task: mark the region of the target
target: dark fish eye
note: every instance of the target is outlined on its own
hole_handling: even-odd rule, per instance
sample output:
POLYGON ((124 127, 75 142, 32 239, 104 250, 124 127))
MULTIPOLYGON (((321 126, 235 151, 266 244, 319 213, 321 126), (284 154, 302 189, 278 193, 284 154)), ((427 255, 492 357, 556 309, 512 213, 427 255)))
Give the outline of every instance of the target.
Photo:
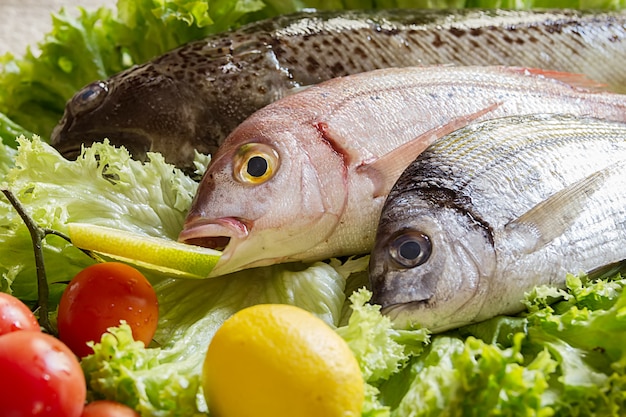
POLYGON ((412 268, 420 265, 426 262, 429 258, 432 251, 432 247, 430 239, 427 235, 417 231, 412 231, 397 236, 391 243, 389 249, 389 253, 393 261, 399 266, 405 268, 412 268))
POLYGON ((108 93, 108 87, 105 81, 97 81, 83 88, 80 92, 76 94, 72 100, 73 107, 75 112, 78 113, 89 111, 99 106, 108 93))
POLYGON ((247 169, 248 174, 253 177, 257 178, 261 177, 266 174, 269 167, 267 160, 261 156, 253 156, 248 160, 247 169))

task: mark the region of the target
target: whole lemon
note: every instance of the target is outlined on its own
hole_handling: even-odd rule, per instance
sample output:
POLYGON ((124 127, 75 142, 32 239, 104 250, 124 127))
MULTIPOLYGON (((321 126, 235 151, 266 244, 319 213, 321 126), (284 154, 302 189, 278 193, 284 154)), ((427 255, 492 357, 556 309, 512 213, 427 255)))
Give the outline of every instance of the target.
POLYGON ((221 417, 272 416, 307 417, 360 416, 364 395, 364 382, 357 362, 346 342, 323 321, 307 311, 290 305, 264 304, 246 308, 233 315, 219 328, 209 345, 203 367, 203 389, 212 416, 221 417))

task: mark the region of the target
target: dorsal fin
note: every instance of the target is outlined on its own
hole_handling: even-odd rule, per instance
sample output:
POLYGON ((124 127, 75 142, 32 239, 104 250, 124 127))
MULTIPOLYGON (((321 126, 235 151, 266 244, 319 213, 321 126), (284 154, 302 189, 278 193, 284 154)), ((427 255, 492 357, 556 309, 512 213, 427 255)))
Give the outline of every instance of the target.
POLYGON ((547 70, 536 68, 512 67, 502 67, 503 71, 509 71, 524 75, 553 79, 577 89, 593 92, 607 92, 608 88, 607 85, 596 81, 590 78, 585 74, 564 72, 553 70, 547 70))

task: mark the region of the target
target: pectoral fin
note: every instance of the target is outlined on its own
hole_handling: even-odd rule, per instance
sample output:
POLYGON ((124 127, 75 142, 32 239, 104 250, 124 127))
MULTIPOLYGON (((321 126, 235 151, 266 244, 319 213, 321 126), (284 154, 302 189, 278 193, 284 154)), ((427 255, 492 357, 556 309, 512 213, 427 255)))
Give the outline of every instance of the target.
POLYGON ((496 103, 492 105, 474 113, 458 117, 441 126, 431 129, 412 140, 404 144, 390 152, 378 158, 366 162, 357 168, 357 171, 370 177, 375 185, 374 197, 387 195, 397 180, 405 169, 430 145, 438 139, 459 129, 467 125, 473 121, 497 108, 502 103, 496 103))
POLYGON ((519 248, 522 253, 531 253, 538 250, 561 235, 572 225, 585 209, 587 203, 592 195, 603 186, 603 184, 611 174, 616 172, 614 164, 578 181, 563 189, 535 206, 516 219, 506 224, 503 231, 507 234, 506 239, 512 239, 516 241, 514 246, 519 248))

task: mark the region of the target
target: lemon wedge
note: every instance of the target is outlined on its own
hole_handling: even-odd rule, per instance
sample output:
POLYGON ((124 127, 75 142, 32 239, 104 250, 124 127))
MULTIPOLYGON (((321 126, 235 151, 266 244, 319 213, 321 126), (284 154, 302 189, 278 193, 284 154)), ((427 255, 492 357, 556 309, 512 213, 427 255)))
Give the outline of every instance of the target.
POLYGON ((69 223, 69 235, 73 245, 79 248, 91 251, 124 262, 177 277, 184 278, 204 279, 208 276, 221 256, 221 252, 216 250, 182 243, 167 239, 148 236, 117 229, 97 225, 82 223, 69 223))

